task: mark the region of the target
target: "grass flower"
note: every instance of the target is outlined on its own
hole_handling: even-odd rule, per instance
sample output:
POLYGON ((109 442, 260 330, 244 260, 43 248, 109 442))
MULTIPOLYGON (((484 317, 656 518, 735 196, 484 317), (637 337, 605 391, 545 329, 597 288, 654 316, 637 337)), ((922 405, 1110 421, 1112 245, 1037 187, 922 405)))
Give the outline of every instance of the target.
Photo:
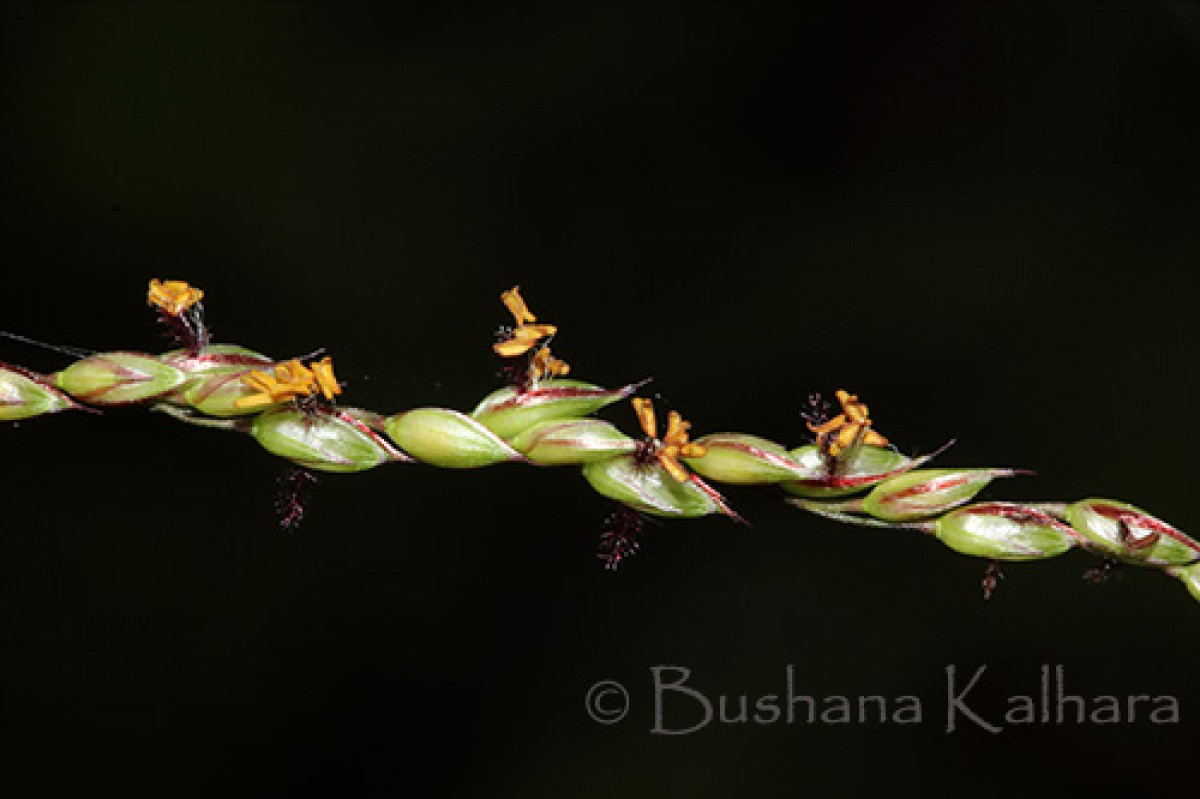
POLYGON ((200 302, 204 295, 203 291, 183 281, 177 280, 162 281, 156 278, 148 282, 147 303, 159 310, 159 321, 166 329, 169 337, 183 346, 193 355, 198 355, 210 342, 210 333, 204 322, 200 302))
POLYGON ((868 406, 858 400, 857 396, 840 388, 835 394, 843 411, 835 417, 822 423, 808 423, 808 429, 817 436, 817 446, 824 453, 834 459, 857 444, 864 444, 877 447, 888 447, 888 439, 872 429, 868 406))
POLYGON ((553 336, 558 329, 552 324, 537 324, 537 318, 528 308, 526 303, 520 294, 519 287, 515 286, 501 294, 501 300, 511 313, 515 321, 515 327, 504 330, 502 339, 493 345, 495 352, 502 357, 511 358, 523 355, 544 339, 553 336))
POLYGON ((200 302, 204 295, 202 290, 191 286, 186 281, 152 279, 149 284, 147 299, 149 305, 156 307, 173 316, 179 316, 200 302))
POLYGON ((247 385, 256 389, 256 393, 238 399, 235 404, 238 408, 263 408, 292 400, 308 398, 319 393, 328 401, 332 401, 335 396, 341 394, 341 387, 334 375, 331 359, 327 356, 320 361, 313 363, 310 368, 297 359, 278 364, 271 372, 256 369, 248 372, 240 378, 247 385))
POLYGON ((692 476, 679 461, 679 457, 690 458, 701 458, 707 453, 704 446, 695 442, 690 442, 688 432, 692 424, 683 419, 677 411, 671 411, 668 416, 667 429, 662 439, 658 439, 656 418, 652 400, 645 398, 632 398, 632 403, 641 428, 647 437, 647 447, 642 459, 651 459, 657 461, 673 478, 680 482, 687 482, 692 476))

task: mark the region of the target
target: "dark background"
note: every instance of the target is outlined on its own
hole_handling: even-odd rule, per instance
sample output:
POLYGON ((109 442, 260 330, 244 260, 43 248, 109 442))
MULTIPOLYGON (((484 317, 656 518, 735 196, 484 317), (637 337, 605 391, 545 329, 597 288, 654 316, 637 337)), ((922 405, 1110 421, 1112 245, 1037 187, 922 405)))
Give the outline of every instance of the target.
MULTIPOLYGON (((879 428, 908 453, 959 440, 939 465, 1019 465, 1039 473, 990 488, 996 499, 1121 498, 1198 531, 1194 266, 1199 263, 1200 13, 1188 6, 500 6, 93 3, 4 7, 0 115, 0 328, 96 350, 164 348, 142 296, 149 277, 184 278, 202 287, 215 335, 283 358, 327 346, 353 403, 387 412, 433 404, 468 410, 496 384, 490 334, 507 319, 497 294, 520 282, 533 310, 562 329, 555 346, 580 376, 609 386, 653 375, 653 390, 705 432, 740 429, 796 446, 806 438, 798 413, 808 392, 852 388, 870 403, 879 428)), ((1195 782, 1200 609, 1176 580, 1133 569, 1102 588, 1084 585, 1085 554, 1012 567, 991 603, 979 597, 983 565, 913 534, 861 531, 799 514, 766 489, 728 492, 752 529, 715 518, 654 526, 643 554, 612 575, 593 556, 605 505, 573 471, 501 467, 463 474, 410 465, 323 480, 301 532, 279 532, 270 509, 279 464, 249 441, 133 410, 43 418, 0 430, 0 725, 9 738, 0 775, 11 796, 404 796, 771 796, 911 788, 936 796, 1120 790, 1144 795, 1195 782), (685 665, 708 695, 780 693, 790 663, 807 693, 921 695, 923 725, 713 725, 684 738, 651 735, 650 666, 685 665), (1036 694, 1041 664, 1063 664, 1076 694, 1175 694, 1182 724, 943 730, 945 666, 990 666, 971 702, 995 718, 1010 694, 1036 694), (624 681, 634 700, 628 719, 607 728, 588 719, 583 696, 602 677, 624 681)), ((0 341, 0 358, 51 372, 68 358, 0 341)), ((632 432, 627 404, 603 414, 632 432)))

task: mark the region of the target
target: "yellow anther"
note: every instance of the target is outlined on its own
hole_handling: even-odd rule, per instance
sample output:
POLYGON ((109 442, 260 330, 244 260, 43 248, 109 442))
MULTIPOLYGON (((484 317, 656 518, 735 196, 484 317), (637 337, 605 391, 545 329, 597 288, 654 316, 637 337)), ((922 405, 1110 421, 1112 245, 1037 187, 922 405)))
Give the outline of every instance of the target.
POLYGON ((544 324, 534 324, 538 319, 528 308, 517 287, 501 293, 501 300, 514 318, 516 325, 506 339, 493 345, 495 352, 502 357, 509 358, 523 355, 535 346, 538 342, 555 334, 557 329, 554 325, 544 324))
POLYGON ((849 423, 843 413, 839 415, 823 423, 819 424, 808 423, 808 429, 812 432, 818 434, 818 436, 830 433, 840 429, 849 423))
POLYGON ((521 296, 519 291, 519 287, 515 286, 513 288, 502 293, 501 299, 504 304, 512 314, 517 325, 522 326, 528 323, 532 323, 537 321, 537 317, 530 312, 524 300, 521 296))
POLYGON ((844 426, 837 432, 830 447, 830 453, 836 455, 850 447, 862 429, 861 425, 852 423, 844 426))
POLYGON ((278 382, 272 374, 258 370, 253 370, 242 376, 242 382, 253 388, 266 392, 271 392, 278 382))
POLYGON ((885 447, 889 445, 888 439, 874 430, 868 429, 863 438, 863 443, 871 446, 880 447, 885 447))
POLYGON ((657 438, 656 418, 652 400, 638 397, 632 399, 631 403, 637 416, 640 426, 645 435, 653 439, 657 438))
POLYGON ((203 296, 203 291, 189 285, 186 281, 172 280, 162 281, 156 278, 149 282, 147 297, 148 304, 157 307, 174 316, 178 316, 199 302, 203 296))
POLYGON ((664 453, 659 453, 659 463, 675 480, 682 483, 690 480, 690 473, 680 464, 676 458, 668 456, 664 453))
POLYGON ((312 364, 311 369, 317 387, 326 400, 332 401, 335 396, 342 393, 342 389, 334 374, 331 358, 327 356, 321 360, 312 364))
POLYGON ((556 331, 556 326, 547 324, 517 326, 512 330, 508 338, 493 345, 496 352, 503 357, 509 358, 521 355, 529 351, 542 339, 554 335, 556 331))
POLYGON ((529 366, 528 375, 531 382, 535 382, 541 379, 568 375, 571 367, 564 361, 553 356, 548 346, 542 346, 534 355, 529 366))
POLYGON ((836 396, 840 403, 847 418, 854 424, 870 426, 868 406, 858 401, 858 396, 842 390, 837 391, 836 396))
POLYGON ((690 423, 686 422, 677 411, 671 411, 668 416, 668 421, 667 430, 664 436, 663 440, 665 444, 672 445, 686 443, 688 439, 688 431, 691 427, 690 423))
POLYGON ((282 365, 276 368, 274 374, 259 370, 253 370, 242 376, 242 382, 252 388, 256 389, 258 393, 239 398, 235 403, 235 407, 244 408, 253 408, 269 406, 299 396, 303 396, 308 393, 307 389, 299 390, 295 384, 280 380, 279 376, 282 369, 282 365))
POLYGON ((293 390, 303 390, 306 394, 314 384, 314 377, 312 371, 296 358, 280 364, 274 368, 274 375, 279 384, 293 390))

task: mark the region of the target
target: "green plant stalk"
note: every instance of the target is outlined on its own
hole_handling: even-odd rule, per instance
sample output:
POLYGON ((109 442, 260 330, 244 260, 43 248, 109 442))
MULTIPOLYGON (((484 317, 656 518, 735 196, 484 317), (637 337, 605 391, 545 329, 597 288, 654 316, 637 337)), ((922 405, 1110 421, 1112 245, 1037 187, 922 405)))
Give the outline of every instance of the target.
POLYGON ((308 398, 289 398, 263 405, 246 404, 255 391, 244 379, 249 373, 278 365, 268 357, 236 345, 214 344, 155 355, 123 351, 88 355, 51 376, 0 363, 0 421, 16 421, 68 410, 140 404, 191 424, 246 433, 271 454, 311 470, 349 474, 392 463, 418 463, 448 469, 475 469, 503 463, 577 467, 594 491, 640 513, 676 519, 722 514, 740 519, 711 484, 779 486, 793 506, 818 515, 863 526, 921 531, 961 554, 996 561, 1042 560, 1080 547, 1105 559, 1153 569, 1181 580, 1200 602, 1200 542, 1132 505, 1094 498, 1074 503, 969 503, 992 479, 1020 474, 1014 469, 921 469, 932 456, 911 459, 891 448, 856 443, 834 457, 812 444, 792 448, 746 433, 717 433, 697 439, 705 454, 684 459, 687 479, 681 479, 653 457, 664 444, 651 437, 636 439, 591 414, 635 394, 641 383, 610 389, 577 380, 545 379, 493 391, 469 413, 443 408, 421 408, 385 415, 308 398))

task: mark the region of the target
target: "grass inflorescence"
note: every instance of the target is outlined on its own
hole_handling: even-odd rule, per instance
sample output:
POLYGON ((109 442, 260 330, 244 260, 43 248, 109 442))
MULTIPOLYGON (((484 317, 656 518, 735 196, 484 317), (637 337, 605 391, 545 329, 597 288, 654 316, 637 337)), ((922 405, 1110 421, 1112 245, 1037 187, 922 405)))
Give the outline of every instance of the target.
POLYGON ((299 527, 315 472, 359 472, 387 464, 418 462, 447 469, 474 469, 507 462, 578 468, 592 489, 618 504, 602 531, 597 555, 613 570, 642 548, 646 517, 689 518, 718 514, 743 522, 715 485, 777 485, 792 507, 858 526, 918 531, 962 554, 987 560, 981 588, 989 598, 1003 575, 999 563, 1047 559, 1077 548, 1098 556, 1101 564, 1084 576, 1095 582, 1107 577, 1118 563, 1155 569, 1181 580, 1200 601, 1200 542, 1133 505, 1095 497, 1070 503, 975 502, 976 495, 994 480, 1027 473, 1011 468, 925 468, 940 451, 920 458, 906 456, 875 428, 868 406, 849 390, 836 391, 836 407, 813 394, 802 412, 813 440, 792 448, 749 433, 719 432, 691 439, 689 422, 672 409, 661 426, 653 400, 635 395, 646 380, 611 389, 569 377, 571 366, 550 351, 558 327, 538 320, 515 287, 500 295, 514 322, 500 329, 492 346, 507 384, 489 393, 469 412, 437 407, 416 408, 388 415, 341 404, 343 389, 328 355, 280 361, 237 345, 213 344, 200 307, 203 291, 179 280, 151 281, 146 299, 178 349, 159 354, 126 351, 96 352, 54 348, 76 359, 62 370, 48 375, 0 362, 0 421, 15 421, 71 410, 98 411, 109 406, 142 405, 195 425, 242 432, 289 465, 275 504, 282 528, 299 527), (629 399, 641 433, 633 437, 593 413, 629 399))

